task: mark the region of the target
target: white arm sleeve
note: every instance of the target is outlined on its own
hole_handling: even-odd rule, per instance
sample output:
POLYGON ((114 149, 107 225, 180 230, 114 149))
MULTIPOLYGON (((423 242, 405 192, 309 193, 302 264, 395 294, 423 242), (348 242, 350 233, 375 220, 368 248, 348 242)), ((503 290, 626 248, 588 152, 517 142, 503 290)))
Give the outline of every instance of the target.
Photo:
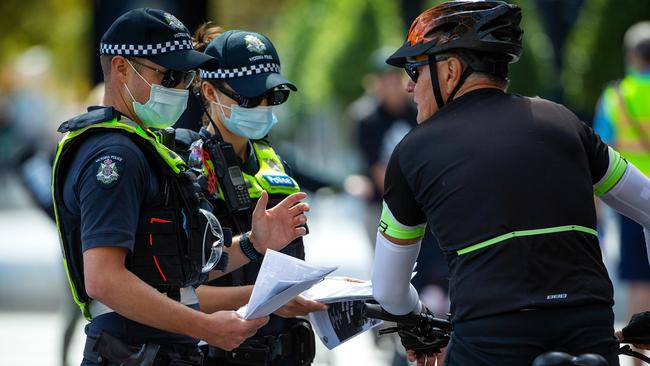
POLYGON ((398 245, 391 242, 378 232, 377 235, 372 277, 373 293, 374 299, 388 312, 395 315, 403 315, 413 312, 420 312, 420 307, 419 296, 416 290, 410 283, 412 272, 420 249, 421 241, 410 245, 398 245))
POLYGON ((600 196, 601 200, 620 213, 634 220, 643 226, 646 244, 647 252, 650 253, 650 180, 633 165, 628 162, 625 172, 619 181, 607 192, 600 196))

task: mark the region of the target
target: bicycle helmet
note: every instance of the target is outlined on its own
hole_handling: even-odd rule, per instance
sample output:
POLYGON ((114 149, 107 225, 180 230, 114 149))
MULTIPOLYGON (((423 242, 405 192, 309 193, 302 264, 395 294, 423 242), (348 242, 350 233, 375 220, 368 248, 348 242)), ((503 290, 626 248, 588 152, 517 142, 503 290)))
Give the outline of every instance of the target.
POLYGON ((389 64, 398 67, 404 67, 408 59, 421 55, 429 55, 429 62, 434 92, 439 108, 444 105, 441 95, 435 70, 436 59, 433 55, 454 50, 467 64, 461 79, 449 98, 451 100, 466 78, 474 71, 490 73, 505 78, 507 74, 507 65, 518 60, 522 52, 522 37, 523 31, 519 26, 521 19, 521 10, 518 6, 501 1, 449 1, 426 10, 415 19, 410 28, 405 43, 385 61, 389 64))

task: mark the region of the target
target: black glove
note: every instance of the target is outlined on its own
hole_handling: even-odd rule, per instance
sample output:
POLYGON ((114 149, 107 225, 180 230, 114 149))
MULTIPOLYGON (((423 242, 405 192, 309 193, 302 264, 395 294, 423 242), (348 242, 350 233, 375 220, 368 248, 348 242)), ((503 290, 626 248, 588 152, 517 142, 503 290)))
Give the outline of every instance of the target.
POLYGON ((414 350, 417 356, 425 355, 432 356, 436 353, 440 353, 442 348, 446 347, 449 341, 449 330, 440 328, 433 324, 432 320, 435 316, 426 308, 425 313, 419 314, 419 319, 416 325, 408 325, 399 322, 397 323, 398 333, 402 344, 406 350, 414 350))
POLYGON ((650 312, 641 312, 633 315, 628 325, 622 329, 623 338, 622 342, 626 343, 641 344, 650 344, 650 312))

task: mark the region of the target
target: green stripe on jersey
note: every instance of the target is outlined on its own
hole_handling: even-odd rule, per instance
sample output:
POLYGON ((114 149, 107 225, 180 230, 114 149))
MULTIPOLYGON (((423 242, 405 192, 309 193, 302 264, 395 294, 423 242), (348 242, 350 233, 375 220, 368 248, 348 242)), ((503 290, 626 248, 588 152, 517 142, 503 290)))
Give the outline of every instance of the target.
POLYGON ((539 229, 516 231, 505 234, 499 236, 470 246, 457 251, 457 255, 463 255, 479 249, 487 247, 512 238, 546 234, 573 231, 579 231, 597 236, 598 235, 596 230, 587 227, 576 225, 567 225, 565 226, 561 226, 539 229))

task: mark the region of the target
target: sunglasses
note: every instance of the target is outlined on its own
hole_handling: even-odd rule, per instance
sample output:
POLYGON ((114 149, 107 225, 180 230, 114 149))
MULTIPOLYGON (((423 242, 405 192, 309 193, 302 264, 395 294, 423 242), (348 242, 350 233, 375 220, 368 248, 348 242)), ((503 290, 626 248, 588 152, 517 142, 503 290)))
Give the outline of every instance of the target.
MULTIPOLYGON (((411 79, 416 84, 419 77, 419 67, 429 64, 429 60, 423 60, 421 61, 413 62, 409 62, 405 63, 404 68, 407 74, 411 79)), ((447 60, 450 56, 432 56, 435 57, 435 61, 442 61, 447 60)))
POLYGON ((269 106, 278 105, 284 103, 288 99, 290 92, 288 88, 281 86, 273 89, 260 96, 254 97, 245 97, 225 87, 224 83, 218 83, 216 86, 219 91, 230 98, 236 101, 239 106, 245 108, 254 108, 260 105, 265 98, 269 106))
POLYGON ((202 261, 203 261, 202 273, 207 273, 215 268, 222 256, 224 244, 224 236, 222 228, 217 218, 210 212, 203 209, 199 209, 200 213, 204 216, 207 222, 204 234, 204 250, 205 249, 206 242, 209 246, 209 255, 206 260, 206 250, 203 251, 202 261), (206 239, 208 236, 208 230, 209 230, 213 240, 211 244, 206 239))
POLYGON ((195 78, 196 74, 196 70, 182 71, 168 69, 163 71, 149 65, 140 62, 132 58, 128 58, 128 60, 134 63, 147 68, 156 72, 163 75, 162 80, 160 84, 164 87, 173 88, 177 86, 182 83, 184 89, 189 88, 195 78))

